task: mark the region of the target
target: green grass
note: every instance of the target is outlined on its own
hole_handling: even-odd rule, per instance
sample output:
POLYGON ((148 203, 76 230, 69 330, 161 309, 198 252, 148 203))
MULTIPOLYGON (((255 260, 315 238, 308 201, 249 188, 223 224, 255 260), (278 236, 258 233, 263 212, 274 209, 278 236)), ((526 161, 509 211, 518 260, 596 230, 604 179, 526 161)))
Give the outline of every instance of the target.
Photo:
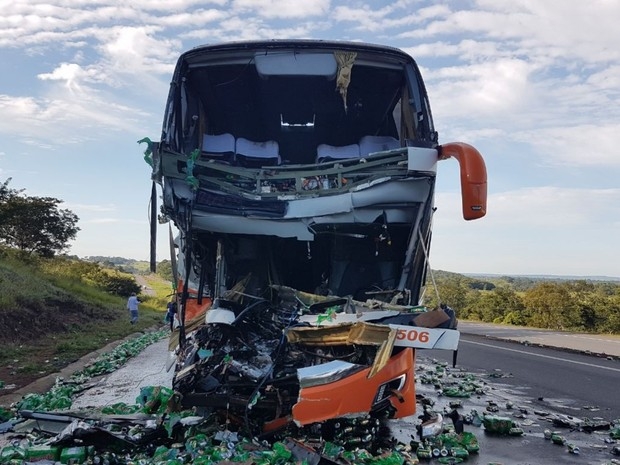
POLYGON ((34 354, 34 349, 28 346, 14 346, 12 347, 3 347, 3 351, 0 351, 0 364, 4 363, 9 364, 29 357, 34 354))
POLYGON ((36 377, 56 371, 63 366, 114 341, 119 341, 137 332, 147 331, 164 327, 164 315, 172 288, 170 283, 153 274, 144 275, 149 287, 155 292, 152 296, 142 295, 138 323, 130 326, 126 302, 127 297, 103 290, 96 280, 108 281, 109 275, 122 284, 127 279, 134 281, 131 275, 121 273, 117 270, 103 269, 98 265, 65 258, 43 259, 23 255, 0 246, 0 364, 0 381, 11 383, 11 377, 36 377))
POLYGON ((132 268, 137 272, 141 274, 149 274, 150 272, 150 263, 145 261, 137 261, 132 264, 132 268))

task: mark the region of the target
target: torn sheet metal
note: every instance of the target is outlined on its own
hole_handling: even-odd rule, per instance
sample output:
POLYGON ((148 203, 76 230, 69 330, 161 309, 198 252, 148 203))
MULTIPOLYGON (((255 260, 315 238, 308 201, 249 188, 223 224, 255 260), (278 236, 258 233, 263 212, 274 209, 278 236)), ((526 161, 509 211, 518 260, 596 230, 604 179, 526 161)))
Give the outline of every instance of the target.
POLYGON ((365 367, 361 365, 353 364, 338 360, 334 360, 324 364, 301 368, 296 371, 302 388, 310 387, 320 385, 328 384, 363 370, 365 367))
POLYGON ((361 322, 350 324, 341 324, 336 326, 314 327, 297 327, 289 329, 286 334, 287 338, 290 343, 296 343, 314 345, 316 346, 346 344, 379 345, 384 341, 387 340, 390 334, 390 328, 385 325, 380 325, 361 322))
POLYGON ((413 349, 406 349, 391 358, 386 366, 373 377, 369 377, 371 368, 365 368, 334 382, 300 388, 299 397, 292 410, 293 416, 296 423, 304 425, 350 415, 359 415, 379 409, 393 409, 394 418, 398 418, 411 415, 415 412, 415 392, 413 374, 413 349))

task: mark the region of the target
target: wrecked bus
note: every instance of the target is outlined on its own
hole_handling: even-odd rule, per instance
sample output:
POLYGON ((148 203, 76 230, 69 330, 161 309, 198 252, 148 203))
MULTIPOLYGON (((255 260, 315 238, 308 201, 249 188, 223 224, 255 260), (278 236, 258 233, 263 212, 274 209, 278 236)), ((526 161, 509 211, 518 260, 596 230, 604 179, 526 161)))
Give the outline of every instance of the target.
POLYGON ((166 105, 161 140, 151 144, 152 180, 163 188, 160 221, 172 221, 179 233, 171 242, 181 325, 173 335, 176 357, 173 385, 181 404, 220 418, 223 425, 261 436, 292 428, 319 431, 322 437, 337 436, 348 430, 359 446, 373 440, 375 420, 407 417, 415 413, 414 364, 416 348, 457 349, 459 337, 454 314, 439 308, 431 311, 421 305, 428 268, 437 163, 453 156, 460 164, 463 217, 470 221, 486 214, 486 169, 478 150, 464 143, 439 144, 422 78, 414 59, 396 48, 360 43, 311 40, 277 40, 226 43, 196 47, 179 56, 166 105))

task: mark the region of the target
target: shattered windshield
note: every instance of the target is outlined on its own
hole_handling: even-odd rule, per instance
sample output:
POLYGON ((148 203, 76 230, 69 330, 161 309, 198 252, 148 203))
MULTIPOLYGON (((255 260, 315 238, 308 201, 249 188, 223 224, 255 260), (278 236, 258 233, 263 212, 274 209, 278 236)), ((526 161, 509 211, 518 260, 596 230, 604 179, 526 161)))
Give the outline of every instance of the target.
POLYGON ((366 51, 350 52, 339 50, 309 50, 284 49, 254 53, 195 53, 179 64, 178 73, 171 89, 170 101, 176 103, 169 111, 163 128, 172 150, 184 152, 200 146, 202 134, 229 134, 252 141, 278 140, 283 164, 304 164, 316 162, 316 146, 323 144, 339 147, 357 144, 362 137, 370 135, 430 142, 432 127, 423 89, 417 79, 413 64, 366 51))

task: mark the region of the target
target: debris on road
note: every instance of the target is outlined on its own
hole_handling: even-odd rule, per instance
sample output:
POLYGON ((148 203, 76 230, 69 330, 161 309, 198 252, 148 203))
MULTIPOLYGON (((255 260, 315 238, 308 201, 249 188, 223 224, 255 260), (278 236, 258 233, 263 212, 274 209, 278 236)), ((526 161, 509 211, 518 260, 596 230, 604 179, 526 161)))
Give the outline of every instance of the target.
MULTIPOLYGON (((133 405, 121 402, 97 408, 59 408, 46 411, 61 395, 48 393, 45 401, 35 402, 36 397, 27 396, 12 408, 0 410, 0 438, 7 438, 0 452, 0 463, 14 465, 23 463, 120 464, 197 464, 230 463, 278 465, 306 463, 310 465, 348 465, 352 463, 375 465, 409 465, 425 461, 432 463, 459 463, 472 460, 471 455, 480 453, 480 439, 502 441, 514 441, 515 429, 527 423, 530 428, 519 435, 530 435, 529 442, 538 436, 563 447, 565 454, 588 456, 594 450, 601 450, 610 457, 619 453, 620 421, 607 422, 594 418, 570 416, 524 407, 517 398, 507 400, 495 396, 496 387, 485 381, 488 376, 447 367, 445 363, 433 360, 418 363, 420 385, 416 400, 425 412, 420 418, 412 420, 404 437, 396 436, 389 423, 370 418, 340 419, 298 429, 295 434, 250 435, 241 429, 232 431, 233 423, 190 409, 183 409, 175 390, 162 386, 147 386, 142 388, 133 405), (455 399, 444 395, 446 389, 459 387, 473 394, 468 398, 455 399), (370 436, 382 439, 379 445, 369 448, 370 436), (421 384, 424 376, 433 377, 433 384, 421 384), (426 429, 418 427, 430 420, 426 429), (539 426, 540 435, 531 429, 539 426), (523 416, 517 424, 515 415, 523 416)), ((93 383, 89 376, 75 376, 65 383, 59 380, 57 389, 69 398, 93 383), (65 394, 66 385, 74 387, 74 394, 65 394)), ((100 363, 96 362, 89 368, 97 374, 100 363)), ((107 361, 121 357, 118 353, 104 357, 107 361)), ((115 363, 103 363, 109 368, 115 363)))

